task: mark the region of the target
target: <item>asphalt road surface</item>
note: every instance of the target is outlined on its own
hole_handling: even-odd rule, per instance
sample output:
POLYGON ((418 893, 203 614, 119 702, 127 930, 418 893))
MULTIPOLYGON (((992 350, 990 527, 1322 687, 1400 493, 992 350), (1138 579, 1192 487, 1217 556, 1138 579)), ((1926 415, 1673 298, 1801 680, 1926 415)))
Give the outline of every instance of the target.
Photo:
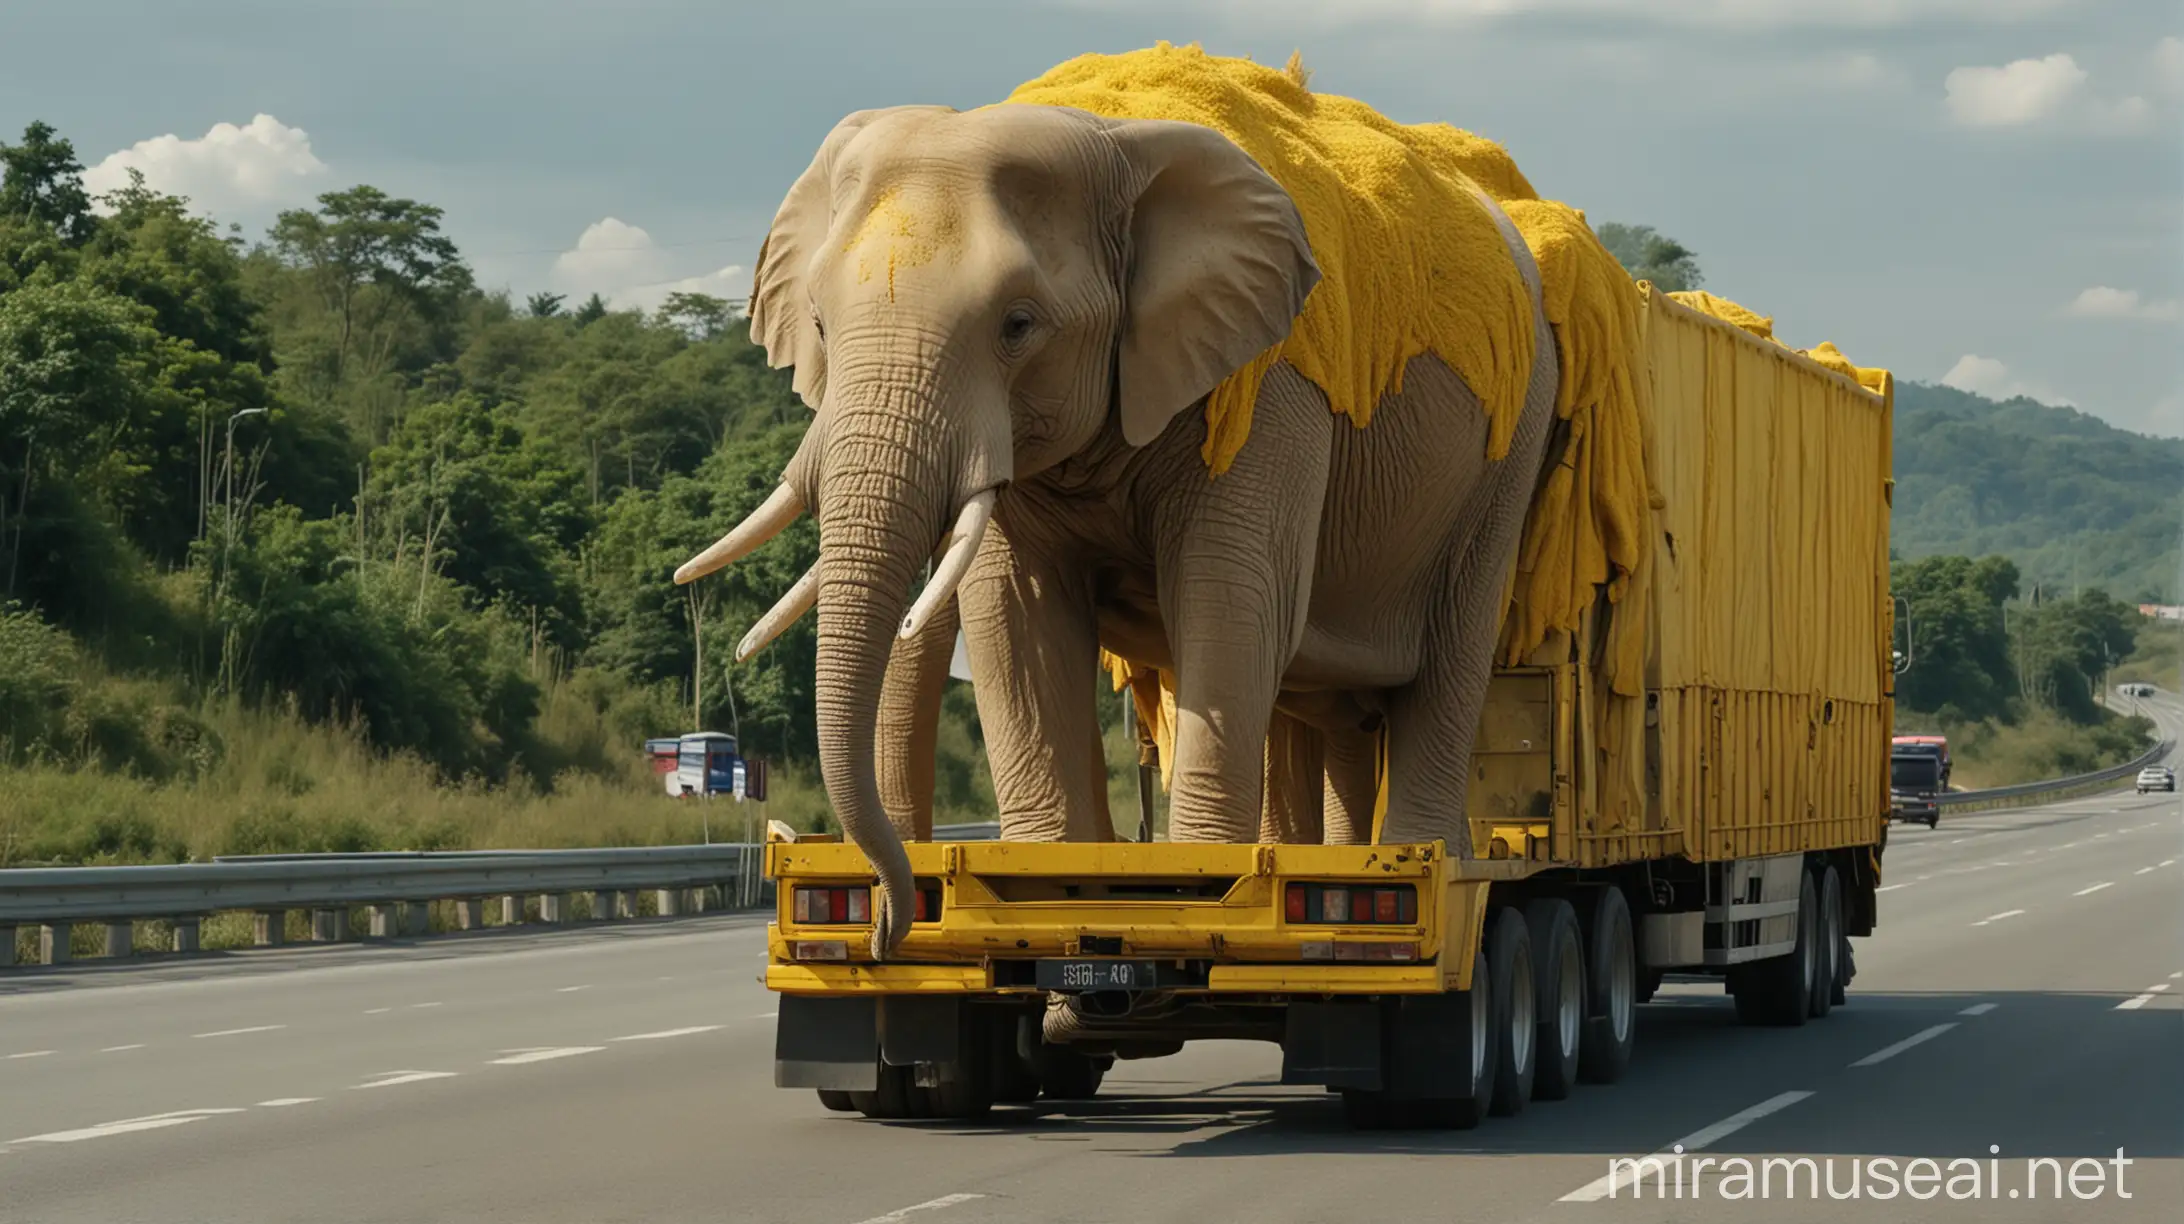
POLYGON ((2184 1220, 2184 803, 2126 792, 2042 808, 1968 815, 1891 831, 1880 933, 1855 942, 1858 972, 1847 1007, 1796 1030, 1740 1028, 1719 986, 1670 983, 1641 1014, 1636 1055, 1628 1077, 1463 1133, 1353 1133, 1328 1093, 1279 1086, 1273 1047, 1224 1042, 1114 1068, 1098 1100, 1065 1108, 1001 1109, 976 1126, 885 1123, 823 1111, 812 1093, 771 1086, 774 998, 758 983, 763 921, 743 915, 386 946, 283 949, 165 965, 69 968, 0 977, 0 1222, 515 1221, 810 1221, 984 1224, 1024 1221, 1738 1220, 2184 1220), (1684 1143, 1685 1196, 1609 1180, 1610 1160, 1672 1150, 1684 1143), (1767 1157, 1810 1158, 1823 1184, 1767 1157))

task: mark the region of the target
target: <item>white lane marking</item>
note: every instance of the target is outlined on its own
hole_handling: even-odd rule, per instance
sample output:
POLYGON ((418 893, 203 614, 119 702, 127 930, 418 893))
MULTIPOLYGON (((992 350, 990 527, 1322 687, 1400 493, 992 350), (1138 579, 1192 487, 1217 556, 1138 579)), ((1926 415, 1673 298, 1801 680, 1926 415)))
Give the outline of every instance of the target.
POLYGON ((575 985, 560 988, 556 991, 559 993, 571 993, 581 991, 588 988, 588 985, 575 985))
POLYGON ((2184 971, 2170 973, 2169 978, 2173 980, 2184 978, 2184 971))
POLYGON ((1924 882, 1932 877, 1929 875, 1918 875, 1920 876, 1915 876, 1911 882, 1924 882))
POLYGON ((2084 889, 2080 890, 2073 894, 2075 897, 2083 897, 2113 886, 2113 882, 2102 882, 2084 889))
POLYGON ((2095 840, 2107 838, 2111 834, 2107 832, 2094 834, 2095 840))
POLYGON ((364 1014, 371 1015, 383 1014, 391 1011, 392 1007, 378 1007, 380 1008, 367 1009, 364 1014))
POLYGON ((353 1089, 362 1089, 379 1088, 454 1076, 460 1073, 433 1071, 419 1071, 406 1070, 383 1073, 371 1082, 354 1085, 353 1089))
POLYGON ((719 1025, 703 1025, 617 1037, 609 1040, 620 1042, 665 1039, 714 1031, 724 1027, 719 1025))
POLYGON ((1972 1005, 1962 1010, 1959 1014, 1965 1016, 1979 1016, 1984 1015, 1996 1009, 2000 1005, 1990 1002, 1972 1005))
POLYGON ((258 1102, 259 1107, 274 1108, 285 1107, 316 1102, 322 1098, 277 1098, 258 1102))
POLYGON ((2157 997, 2155 993, 2150 992, 2137 995, 2123 1001, 2116 1006, 2115 1010, 2136 1010, 2141 1009, 2157 997))
POLYGON ((2172 859, 2163 860, 2156 866, 2164 868, 2168 867, 2174 864, 2178 860, 2172 859))
POLYGON ((103 1048, 99 1052, 103 1053, 110 1052, 121 1052, 145 1048, 145 1043, 136 1043, 103 1048))
MULTIPOLYGON (((1695 1132, 1652 1155, 1659 1156, 1702 1149, 1751 1123, 1814 1095, 1808 1090, 1785 1092, 1695 1132)), ((1613 1172, 1561 1197, 1562 1202, 1590 1202, 1606 1198, 1618 1188, 1619 1175, 1626 1172, 1634 1175, 1636 1170, 1634 1161, 1631 1169, 1613 1172)))
POLYGON ((244 1027, 193 1034, 193 1037, 198 1039, 222 1037, 280 1030, 288 1026, 279 1024, 244 1027))
POLYGON ((490 1061, 490 1065, 523 1065, 600 1051, 604 1046, 587 1046, 531 1049, 520 1051, 508 1052, 508 1056, 490 1061))
POLYGON ((2148 874, 2157 868, 2151 866, 2139 868, 2134 874, 2141 875, 2148 874))
POLYGON ((239 1107, 179 1111, 117 1121, 72 1130, 52 1132, 25 1137, 11 1142, 68 1143, 187 1124, 206 1117, 243 1112, 239 1107))
POLYGON ((29 1059, 49 1056, 57 1052, 49 1049, 45 1050, 28 1051, 7 1055, 8 1060, 16 1060, 29 1059))
POLYGON ((2024 914, 2026 911, 2022 909, 2016 909, 1991 915, 1987 918, 1970 925, 1977 926, 1983 926, 1993 922, 2024 914))
POLYGON ((1954 1021, 1932 1026, 1910 1037, 1886 1047, 1850 1064, 1851 1067, 1863 1067, 1875 1065, 1943 1034, 1957 1026, 1954 1021))
POLYGON ((769 1011, 767 1012, 755 1014, 748 1018, 757 1019, 766 1019, 777 1018, 778 1011, 769 1011))
POLYGON ((2148 992, 2155 993, 2165 992, 2171 988, 2166 982, 2152 985, 2146 988, 2148 992))
POLYGON ((978 1194, 959 1193, 948 1195, 900 1209, 859 1222, 862 1224, 895 1224, 914 1213, 942 1209, 984 1197, 978 1194))
POLYGON ((442 1002, 437 1001, 425 1002, 410 1005, 415 1009, 433 1008, 442 1006, 442 1002))
POLYGON ((1908 886, 1904 883, 1899 883, 1878 887, 1875 892, 1880 893, 1902 888, 1908 886))

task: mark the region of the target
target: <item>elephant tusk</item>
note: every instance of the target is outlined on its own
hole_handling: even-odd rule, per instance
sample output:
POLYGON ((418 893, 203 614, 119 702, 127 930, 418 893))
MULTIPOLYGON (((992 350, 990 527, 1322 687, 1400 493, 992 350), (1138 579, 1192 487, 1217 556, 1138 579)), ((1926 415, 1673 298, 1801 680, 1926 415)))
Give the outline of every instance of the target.
POLYGON ((797 581, 772 609, 757 622, 738 644, 734 655, 736 663, 742 663, 769 643, 810 609, 815 604, 818 585, 818 567, 815 563, 797 581))
POLYGON ((749 516, 717 541, 677 569, 673 580, 678 584, 684 584, 720 569, 762 546, 793 522, 805 510, 801 498, 789 484, 783 483, 749 516))
POLYGON ((914 637, 951 596, 972 562, 992 516, 996 502, 996 491, 988 489, 972 497, 963 507, 951 533, 951 542, 923 591, 902 622, 900 636, 905 639, 914 637))

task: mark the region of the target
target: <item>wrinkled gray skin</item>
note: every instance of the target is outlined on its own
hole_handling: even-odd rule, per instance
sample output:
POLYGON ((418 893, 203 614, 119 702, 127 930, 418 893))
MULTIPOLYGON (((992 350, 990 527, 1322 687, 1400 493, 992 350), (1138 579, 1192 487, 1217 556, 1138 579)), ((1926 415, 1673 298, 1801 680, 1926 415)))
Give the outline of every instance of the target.
MULTIPOLYGON (((1174 841, 1368 840, 1373 799, 1373 730, 1384 717, 1391 732, 1386 842, 1444 839, 1466 853, 1465 789, 1507 574, 1553 420, 1557 368, 1530 254, 1504 218, 1502 232, 1532 291, 1537 359, 1516 440, 1503 461, 1485 459, 1487 419, 1475 395, 1436 357, 1419 358, 1361 431, 1285 363, 1265 377, 1247 442, 1226 474, 1210 480, 1202 458, 1204 397, 1226 376, 1285 337, 1319 275, 1293 201, 1230 140, 1197 124, 1106 120, 1073 109, 1011 105, 970 112, 913 106, 852 114, 829 136, 780 209, 758 263, 751 329, 817 414, 783 483, 819 522, 817 729, 828 794, 848 836, 869 855, 884 886, 873 950, 885 956, 908 928, 909 872, 901 838, 929 836, 933 721, 960 615, 1006 840, 1113 840, 1094 708, 1099 646, 1177 675, 1169 834, 1174 841), (993 491, 998 505, 958 586, 910 640, 897 635, 919 579, 973 497, 993 491), (1270 724, 1290 785, 1264 803, 1270 724)), ((725 540, 677 577, 717 569, 725 540)))

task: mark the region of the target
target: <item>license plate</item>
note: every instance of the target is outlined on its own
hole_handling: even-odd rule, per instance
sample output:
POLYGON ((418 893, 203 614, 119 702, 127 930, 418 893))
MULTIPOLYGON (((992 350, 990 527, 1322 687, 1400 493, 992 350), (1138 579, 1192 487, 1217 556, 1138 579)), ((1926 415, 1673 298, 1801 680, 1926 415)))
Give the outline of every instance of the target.
POLYGON ((1105 959, 1066 959, 1062 960, 1042 960, 1037 963, 1036 984, 1041 989, 1072 991, 1141 990, 1152 989, 1161 985, 1161 962, 1105 959))

